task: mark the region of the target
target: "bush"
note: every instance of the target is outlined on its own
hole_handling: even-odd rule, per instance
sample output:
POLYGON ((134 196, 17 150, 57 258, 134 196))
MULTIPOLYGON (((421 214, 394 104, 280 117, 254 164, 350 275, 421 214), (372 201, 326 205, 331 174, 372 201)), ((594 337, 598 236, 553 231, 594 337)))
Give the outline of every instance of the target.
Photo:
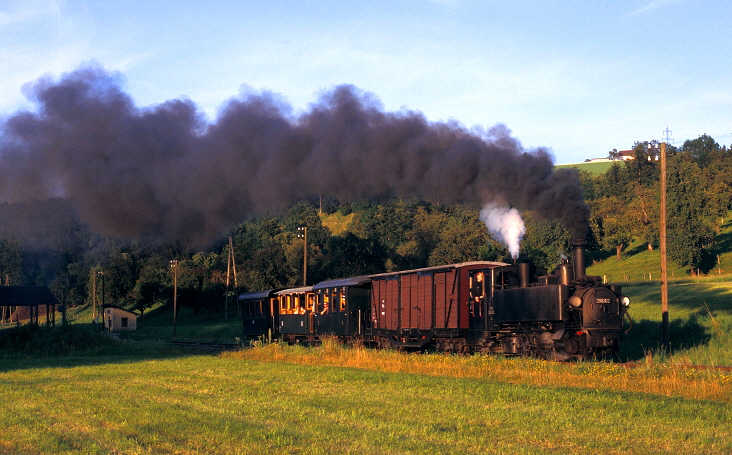
POLYGON ((96 353, 116 348, 121 342, 92 326, 68 325, 53 327, 47 327, 34 324, 29 324, 0 331, 0 357, 33 356, 31 357, 68 355, 86 353, 96 353))

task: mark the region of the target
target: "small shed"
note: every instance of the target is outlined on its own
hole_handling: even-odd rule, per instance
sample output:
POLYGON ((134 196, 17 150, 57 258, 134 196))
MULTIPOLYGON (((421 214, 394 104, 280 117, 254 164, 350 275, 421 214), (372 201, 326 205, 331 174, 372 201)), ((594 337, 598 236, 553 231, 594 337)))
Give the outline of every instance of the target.
POLYGON ((106 330, 113 332, 118 331, 131 331, 136 330, 137 326, 136 322, 137 318, 137 314, 131 311, 115 306, 108 305, 104 307, 104 317, 106 330))
POLYGON ((40 316, 45 316, 46 325, 51 326, 55 325, 55 319, 56 309, 60 304, 48 287, 42 286, 0 286, 0 319, 3 322, 14 322, 19 324, 24 320, 34 324, 40 324, 40 316))

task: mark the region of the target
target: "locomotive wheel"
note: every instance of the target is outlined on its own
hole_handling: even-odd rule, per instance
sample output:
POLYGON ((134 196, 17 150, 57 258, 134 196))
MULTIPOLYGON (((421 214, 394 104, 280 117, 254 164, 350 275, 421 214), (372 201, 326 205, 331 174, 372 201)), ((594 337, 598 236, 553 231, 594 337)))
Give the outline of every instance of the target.
POLYGON ((579 352, 580 348, 578 341, 574 339, 569 339, 564 342, 564 349, 568 354, 573 355, 577 354, 579 352))
POLYGON ((537 344, 537 340, 535 336, 530 334, 523 334, 520 338, 519 355, 522 357, 538 357, 539 351, 537 344))

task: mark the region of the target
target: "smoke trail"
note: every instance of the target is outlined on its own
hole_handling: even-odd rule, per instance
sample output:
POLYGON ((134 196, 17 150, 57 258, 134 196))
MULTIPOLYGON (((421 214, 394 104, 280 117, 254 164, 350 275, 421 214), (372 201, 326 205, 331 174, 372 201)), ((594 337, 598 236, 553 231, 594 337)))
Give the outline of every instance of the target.
POLYGON ((303 114, 293 117, 291 108, 271 93, 247 94, 227 101, 215 122, 208 123, 190 100, 175 100, 145 109, 136 107, 120 86, 120 77, 93 65, 63 76, 57 83, 46 77, 25 88, 28 96, 37 107, 35 112, 17 112, 0 123, 0 201, 15 202, 60 197, 70 200, 81 218, 100 234, 125 237, 177 240, 198 246, 217 239, 248 215, 275 208, 285 208, 304 199, 326 194, 345 201, 360 198, 373 200, 394 196, 418 196, 446 203, 464 203, 479 206, 499 199, 521 210, 536 210, 540 216, 557 219, 584 237, 589 210, 583 199, 576 173, 565 170, 554 172, 551 156, 546 149, 524 150, 506 127, 500 124, 486 130, 469 130, 456 123, 430 123, 417 111, 385 112, 376 97, 350 86, 340 86, 327 93, 303 114))
POLYGON ((523 219, 518 211, 514 208, 502 207, 492 203, 484 206, 480 213, 480 218, 497 240, 504 243, 508 248, 511 255, 514 259, 518 259, 520 248, 520 243, 526 231, 523 219))

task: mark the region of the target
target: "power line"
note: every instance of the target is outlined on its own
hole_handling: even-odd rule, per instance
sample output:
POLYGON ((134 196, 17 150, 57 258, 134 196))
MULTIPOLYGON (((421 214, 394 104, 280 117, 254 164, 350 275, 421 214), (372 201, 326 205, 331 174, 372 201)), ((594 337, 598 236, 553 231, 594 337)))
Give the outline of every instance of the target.
POLYGON ((671 136, 672 131, 670 129, 669 131, 668 125, 664 131, 664 138, 665 136, 664 142, 668 144, 671 143, 673 143, 673 140, 671 136))

